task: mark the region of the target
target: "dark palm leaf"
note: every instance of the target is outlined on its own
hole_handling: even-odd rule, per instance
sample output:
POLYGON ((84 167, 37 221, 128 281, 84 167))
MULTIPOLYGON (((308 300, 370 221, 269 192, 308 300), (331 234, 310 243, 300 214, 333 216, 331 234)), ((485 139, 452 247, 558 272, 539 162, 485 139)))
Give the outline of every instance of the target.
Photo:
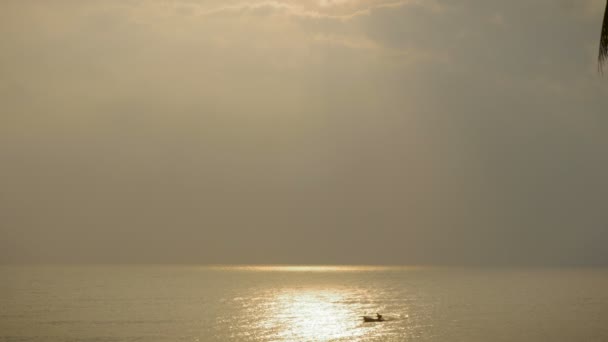
POLYGON ((606 8, 605 10, 602 28, 600 40, 599 54, 598 59, 598 63, 599 71, 602 72, 604 64, 608 59, 608 0, 607 1, 606 8))

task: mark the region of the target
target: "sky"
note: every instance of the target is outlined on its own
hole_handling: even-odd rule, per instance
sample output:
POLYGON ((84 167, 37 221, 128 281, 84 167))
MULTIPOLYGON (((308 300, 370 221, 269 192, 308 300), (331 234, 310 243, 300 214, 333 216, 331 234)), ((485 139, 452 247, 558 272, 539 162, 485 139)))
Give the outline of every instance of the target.
POLYGON ((597 51, 605 0, 221 0, 71 1, 3 0, 0 7, 0 263, 400 264, 411 265, 608 265, 608 76, 597 73, 597 51))

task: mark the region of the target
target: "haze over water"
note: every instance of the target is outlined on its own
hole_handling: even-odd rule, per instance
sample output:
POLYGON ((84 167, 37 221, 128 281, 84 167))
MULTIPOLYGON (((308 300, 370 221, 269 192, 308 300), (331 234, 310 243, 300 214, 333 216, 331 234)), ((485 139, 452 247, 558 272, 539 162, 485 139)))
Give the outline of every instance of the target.
POLYGON ((606 0, 460 0, 222 0, 74 1, 0 0, 0 263, 346 264, 517 265, 608 265, 606 199, 608 195, 608 84, 597 72, 597 42, 606 0))
POLYGON ((81 341, 85 342, 136 341, 479 341, 604 341, 608 338, 608 269, 504 269, 381 267, 224 266, 220 267, 186 266, 2 266, 0 273, 0 341, 81 341), (361 315, 372 315, 381 312, 388 320, 381 323, 363 323, 361 315))

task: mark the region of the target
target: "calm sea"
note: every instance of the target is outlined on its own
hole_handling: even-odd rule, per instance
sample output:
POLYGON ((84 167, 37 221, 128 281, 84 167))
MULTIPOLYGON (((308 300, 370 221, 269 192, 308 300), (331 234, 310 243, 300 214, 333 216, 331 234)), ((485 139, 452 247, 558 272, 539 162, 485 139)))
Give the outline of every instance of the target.
POLYGON ((154 266, 1 266, 0 271, 0 341, 341 341, 608 341, 608 269, 551 269, 517 270, 368 267, 282 267, 265 266, 235 267, 154 266), (363 323, 361 316, 377 313, 383 314, 388 321, 380 323, 363 323))

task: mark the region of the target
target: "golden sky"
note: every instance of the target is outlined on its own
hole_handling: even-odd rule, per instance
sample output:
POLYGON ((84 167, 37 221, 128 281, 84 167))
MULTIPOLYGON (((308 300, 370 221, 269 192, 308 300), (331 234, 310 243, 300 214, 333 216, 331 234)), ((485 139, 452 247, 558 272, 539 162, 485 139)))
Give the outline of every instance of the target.
POLYGON ((228 1, 224 0, 126 1, 6 1, 0 3, 0 262, 167 262, 212 263, 584 264, 608 263, 607 241, 608 155, 608 82, 597 73, 596 57, 604 0, 486 1, 410 0, 228 1))

